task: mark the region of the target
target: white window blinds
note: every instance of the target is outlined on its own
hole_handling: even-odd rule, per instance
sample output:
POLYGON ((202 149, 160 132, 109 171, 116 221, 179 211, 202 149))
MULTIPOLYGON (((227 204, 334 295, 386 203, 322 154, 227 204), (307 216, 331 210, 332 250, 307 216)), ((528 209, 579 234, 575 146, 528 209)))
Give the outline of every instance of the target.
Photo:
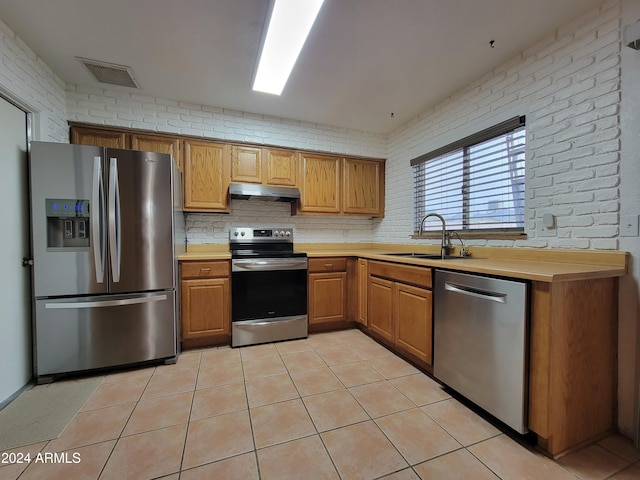
MULTIPOLYGON (((446 219, 447 229, 467 231, 524 231, 525 176, 525 145, 526 135, 523 117, 517 117, 413 160, 415 205, 414 231, 418 232, 421 219, 426 213, 433 212, 441 214, 446 219)), ((423 226, 425 231, 442 229, 439 220, 429 218, 423 226)))

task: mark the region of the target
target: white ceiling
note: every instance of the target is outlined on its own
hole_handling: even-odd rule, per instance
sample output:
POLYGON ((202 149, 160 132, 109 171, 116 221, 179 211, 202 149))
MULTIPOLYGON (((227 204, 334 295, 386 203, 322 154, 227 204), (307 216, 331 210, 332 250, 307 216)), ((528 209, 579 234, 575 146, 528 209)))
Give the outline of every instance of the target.
POLYGON ((0 18, 67 83, 89 85, 235 110, 379 133, 388 133, 529 46, 601 3, 601 0, 326 0, 281 97, 251 91, 251 84, 270 0, 0 0, 0 18), (139 90, 99 85, 75 57, 83 57, 132 67, 139 90))

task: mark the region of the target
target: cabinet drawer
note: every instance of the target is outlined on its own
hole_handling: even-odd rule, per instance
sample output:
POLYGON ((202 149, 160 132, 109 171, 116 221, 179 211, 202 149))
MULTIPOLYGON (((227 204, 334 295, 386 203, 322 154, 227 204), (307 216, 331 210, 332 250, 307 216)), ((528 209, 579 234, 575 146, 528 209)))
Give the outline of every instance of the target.
POLYGON ((347 267, 347 261, 346 257, 328 257, 326 258, 312 258, 308 259, 308 269, 309 273, 318 272, 323 272, 346 271, 347 267))
POLYGON ((190 261, 181 263, 181 279, 192 278, 201 278, 224 277, 228 277, 230 273, 229 261, 190 261))
POLYGON ((376 261, 371 260, 369 263, 369 275, 385 278, 407 284, 411 284, 427 288, 432 288, 432 271, 430 268, 376 261))

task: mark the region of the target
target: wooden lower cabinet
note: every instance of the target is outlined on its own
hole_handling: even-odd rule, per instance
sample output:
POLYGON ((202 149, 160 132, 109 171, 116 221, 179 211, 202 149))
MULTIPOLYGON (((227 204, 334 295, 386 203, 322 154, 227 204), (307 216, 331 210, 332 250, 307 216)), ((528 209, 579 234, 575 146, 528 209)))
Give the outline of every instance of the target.
POLYGON ((357 289, 356 293, 357 297, 357 306, 355 314, 356 322, 366 327, 368 323, 368 260, 360 258, 357 261, 355 276, 356 274, 357 289))
POLYGON ((181 341, 184 348, 212 345, 228 342, 230 335, 230 293, 229 262, 225 261, 215 262, 181 262, 181 341))
POLYGON ((346 320, 346 296, 347 272, 337 272, 335 273, 315 273, 309 275, 309 323, 314 324, 330 322, 342 321, 346 320))
MULTIPOLYGON (((558 457, 578 447, 601 438, 615 429, 618 278, 552 282, 531 281, 528 427, 538 438, 538 448, 553 457, 558 457)), ((430 268, 381 261, 341 257, 309 258, 308 305, 310 331, 328 330, 353 325, 356 321, 375 339, 430 373, 433 361, 432 272, 430 268)), ((185 261, 180 263, 182 328, 181 337, 183 348, 230 343, 231 312, 230 261, 185 261)))
POLYGON ((348 318, 347 301, 348 284, 347 263, 347 257, 328 257, 326 258, 310 258, 308 264, 308 316, 310 329, 315 326, 330 325, 337 326, 342 322, 346 322, 348 318))
POLYGON ((426 289, 400 283, 395 283, 395 344, 427 363, 432 365, 432 292, 426 289))
POLYGON ((430 366, 432 362, 432 342, 433 334, 432 311, 431 269, 427 268, 396 264, 385 262, 369 261, 368 300, 368 326, 370 331, 401 350, 430 366))
POLYGON ((394 342, 394 282, 386 279, 374 277, 370 277, 368 289, 369 293, 368 311, 369 329, 390 342, 394 342))
POLYGON ((532 282, 531 297, 529 400, 529 428, 538 435, 538 446, 554 458, 588 442, 595 441, 615 429, 617 346, 617 318, 618 286, 617 277, 563 282, 532 282))

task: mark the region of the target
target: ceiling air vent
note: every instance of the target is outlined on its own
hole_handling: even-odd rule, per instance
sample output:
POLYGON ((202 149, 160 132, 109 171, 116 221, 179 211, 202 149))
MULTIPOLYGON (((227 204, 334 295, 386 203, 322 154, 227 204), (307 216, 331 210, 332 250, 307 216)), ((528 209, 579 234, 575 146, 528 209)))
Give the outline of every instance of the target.
POLYGON ((92 60, 79 57, 75 57, 78 58, 98 82, 114 85, 135 88, 139 88, 133 77, 133 72, 130 67, 92 60))

